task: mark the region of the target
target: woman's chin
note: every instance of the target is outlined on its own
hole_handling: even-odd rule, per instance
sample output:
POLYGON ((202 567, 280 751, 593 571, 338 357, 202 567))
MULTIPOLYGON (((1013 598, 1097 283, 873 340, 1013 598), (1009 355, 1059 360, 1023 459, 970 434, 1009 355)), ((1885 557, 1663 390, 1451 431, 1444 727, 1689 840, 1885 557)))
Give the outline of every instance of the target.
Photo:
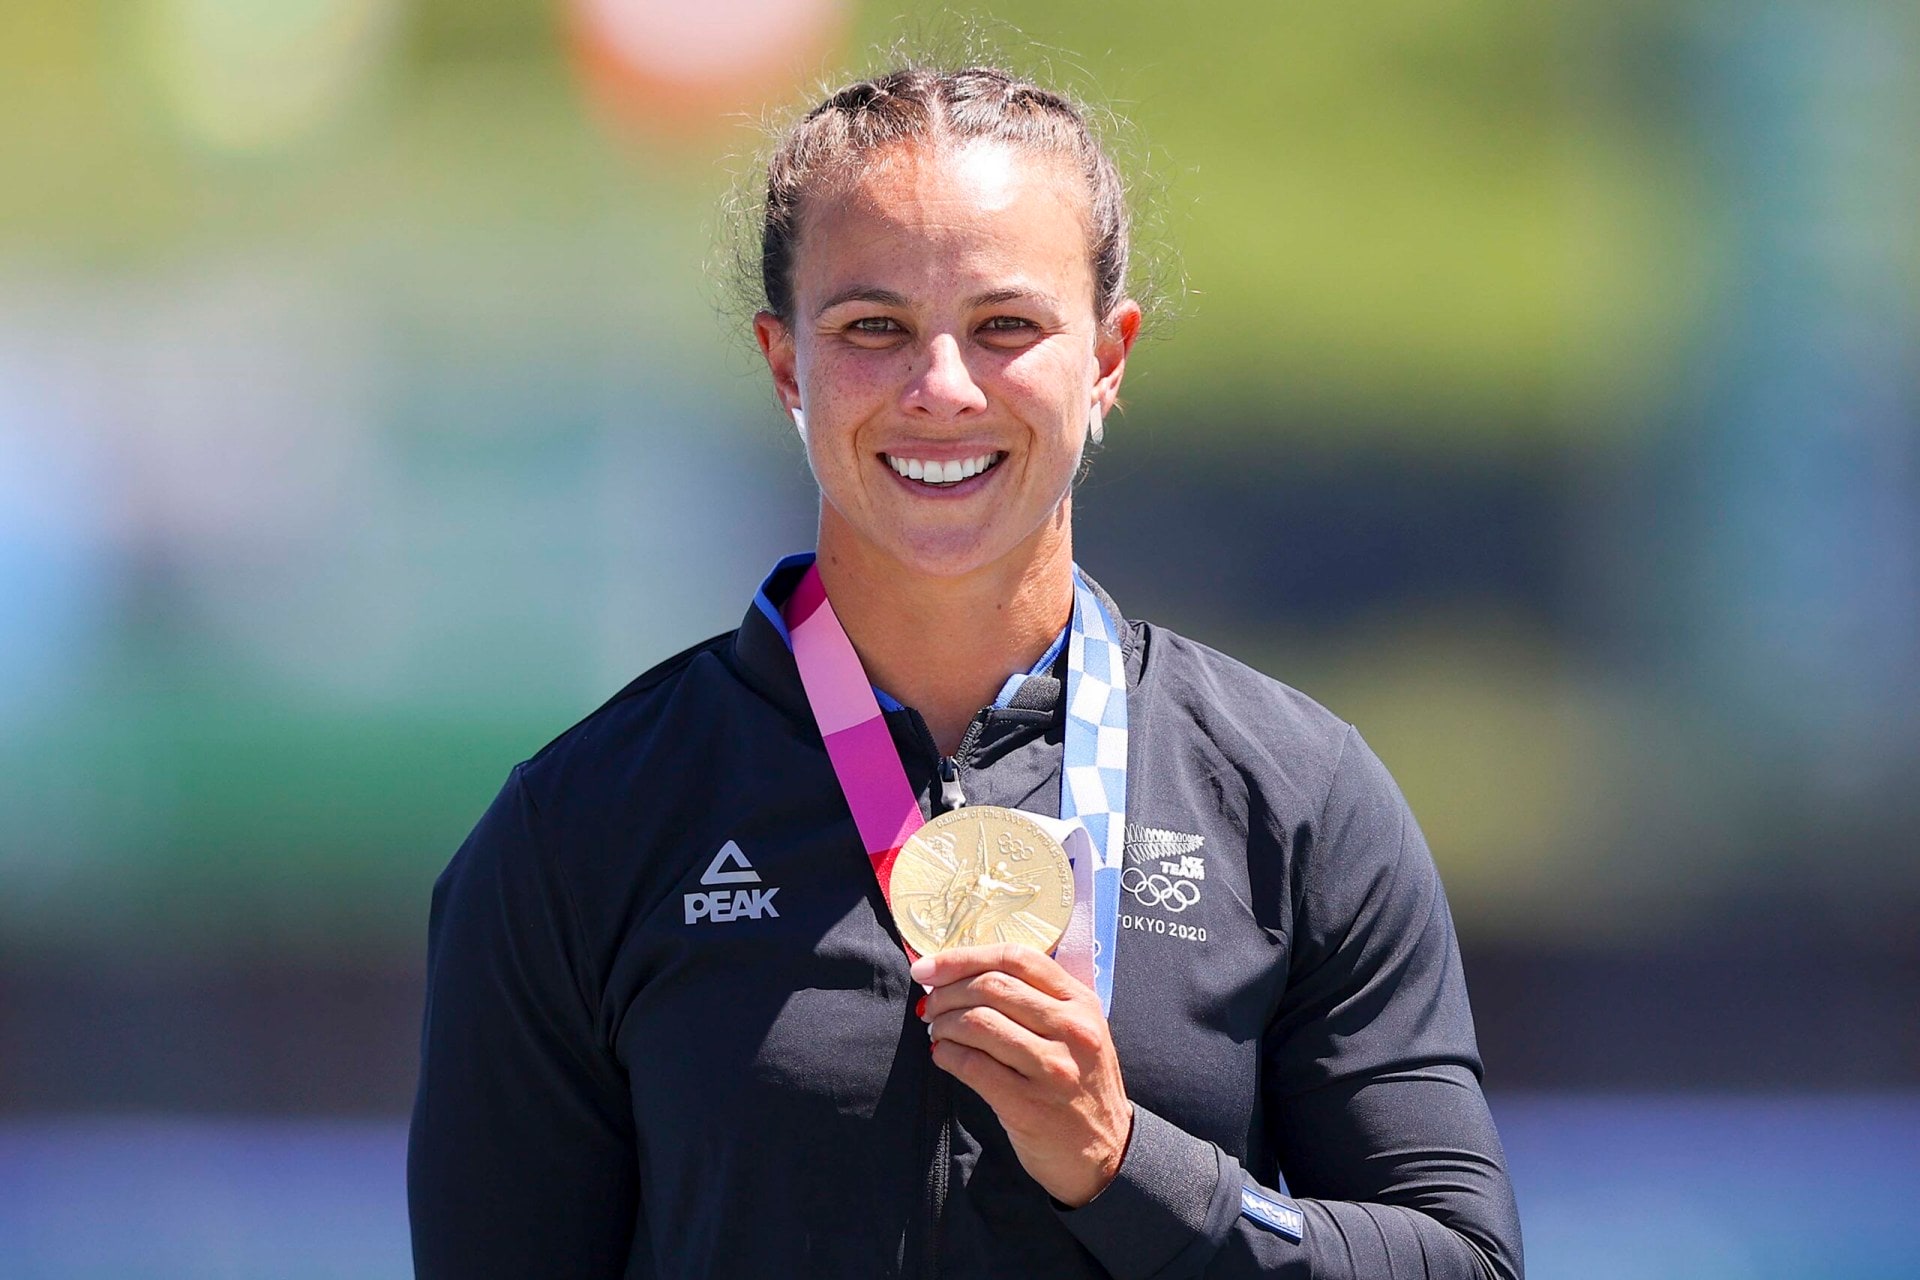
POLYGON ((892 521, 863 528, 845 517, 829 503, 823 503, 820 536, 820 554, 884 567, 886 573, 930 580, 953 580, 995 569, 1028 572, 1051 558, 1057 544, 1067 539, 1067 521, 1057 511, 1034 528, 1015 530, 991 520, 928 520, 892 521))
POLYGON ((884 564, 888 574, 929 581, 962 579, 1014 558, 1018 548, 982 538, 978 529, 967 528, 945 531, 929 531, 867 543, 868 554, 862 557, 871 563, 884 564))
POLYGON ((1005 548, 996 548, 982 540, 976 530, 961 530, 949 534, 918 537, 904 541, 895 548, 892 556, 905 574, 926 579, 958 579, 977 572, 1004 558, 1005 548))

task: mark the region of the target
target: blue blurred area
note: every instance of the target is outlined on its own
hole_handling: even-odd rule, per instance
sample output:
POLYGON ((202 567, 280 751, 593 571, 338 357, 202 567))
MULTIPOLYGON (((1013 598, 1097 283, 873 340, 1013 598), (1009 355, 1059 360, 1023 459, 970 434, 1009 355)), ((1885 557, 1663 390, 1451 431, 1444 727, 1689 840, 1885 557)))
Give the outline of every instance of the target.
POLYGON ((405 1211, 405 1129, 393 1122, 210 1121, 206 1119, 87 1117, 0 1125, 0 1274, 11 1280, 255 1280, 268 1276, 296 1280, 377 1280, 411 1275, 405 1211))
MULTIPOLYGON (((1525 1225, 1529 1275, 1551 1280, 1905 1280, 1920 1252, 1920 1218, 1911 1209, 1920 1182, 1920 1097, 1602 1097, 1535 1094, 1492 1099, 1510 1157, 1525 1225)), ((404 1203, 404 1126, 393 1122, 204 1120, 91 1117, 0 1124, 0 1273, 12 1280, 322 1280, 379 1280, 410 1275, 404 1203)))
POLYGON ((1520 1200, 1529 1274, 1544 1280, 1684 1280, 1894 1280, 1912 1275, 1920 1249, 1920 1217, 1912 1209, 1915 1188, 1920 1188, 1920 1097, 1640 1096, 1602 1097, 1522 1095, 1493 1101, 1520 1200))

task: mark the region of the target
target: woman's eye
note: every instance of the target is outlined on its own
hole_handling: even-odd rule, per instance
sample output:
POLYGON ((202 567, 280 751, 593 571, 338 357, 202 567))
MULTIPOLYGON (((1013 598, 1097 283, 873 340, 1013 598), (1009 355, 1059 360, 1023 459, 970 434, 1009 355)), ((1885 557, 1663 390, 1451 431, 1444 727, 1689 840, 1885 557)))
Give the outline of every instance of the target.
POLYGON ((897 332, 899 327, 892 319, 885 317, 863 317, 853 321, 849 326, 852 331, 864 334, 881 335, 897 332))
POLYGON ((981 323, 977 331, 980 340, 990 346, 1001 350, 1023 350, 1039 340, 1043 332, 1042 327, 1032 320, 1018 316, 1001 315, 988 318, 981 323))

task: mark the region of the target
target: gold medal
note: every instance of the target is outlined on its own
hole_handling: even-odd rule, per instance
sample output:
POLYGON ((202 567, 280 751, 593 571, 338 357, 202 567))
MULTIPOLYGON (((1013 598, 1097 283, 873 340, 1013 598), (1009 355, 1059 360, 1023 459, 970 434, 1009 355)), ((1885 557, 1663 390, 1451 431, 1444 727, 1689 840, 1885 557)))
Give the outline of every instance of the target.
POLYGON ((1050 953, 1062 938, 1072 913, 1074 892, 1071 864, 1063 847, 1028 815, 999 805, 959 808, 931 820, 912 835, 902 847, 893 866, 889 888, 890 907, 901 936, 917 954, 926 955, 957 947, 1002 942, 1020 943, 1050 953))

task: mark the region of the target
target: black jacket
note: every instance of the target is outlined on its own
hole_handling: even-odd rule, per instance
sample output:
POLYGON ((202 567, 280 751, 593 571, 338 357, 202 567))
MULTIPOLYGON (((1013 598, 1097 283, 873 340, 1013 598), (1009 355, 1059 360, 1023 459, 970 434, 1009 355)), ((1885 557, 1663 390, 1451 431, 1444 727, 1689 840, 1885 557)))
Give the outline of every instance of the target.
MULTIPOLYGON (((739 628, 661 664, 517 769, 434 888, 423 1056, 407 1166, 415 1259, 422 1280, 551 1277, 1360 1277, 1519 1277, 1519 1226, 1500 1146, 1479 1087, 1480 1064, 1448 909, 1422 837, 1389 775, 1354 730, 1302 695, 1163 628, 1126 624, 1130 725, 1129 838, 1111 1024, 1136 1122, 1119 1178, 1086 1208, 1063 1211, 1023 1172, 990 1108, 932 1064, 912 982, 779 629, 756 607, 739 628), (1305 1216, 1300 1243, 1242 1212, 1242 1184, 1283 1185, 1305 1216)), ((1058 679, 1040 676, 976 720, 956 759, 967 800, 1057 813, 1062 724, 1058 679)), ((914 711, 887 713, 910 780, 928 805, 940 798, 935 746, 914 711)))

